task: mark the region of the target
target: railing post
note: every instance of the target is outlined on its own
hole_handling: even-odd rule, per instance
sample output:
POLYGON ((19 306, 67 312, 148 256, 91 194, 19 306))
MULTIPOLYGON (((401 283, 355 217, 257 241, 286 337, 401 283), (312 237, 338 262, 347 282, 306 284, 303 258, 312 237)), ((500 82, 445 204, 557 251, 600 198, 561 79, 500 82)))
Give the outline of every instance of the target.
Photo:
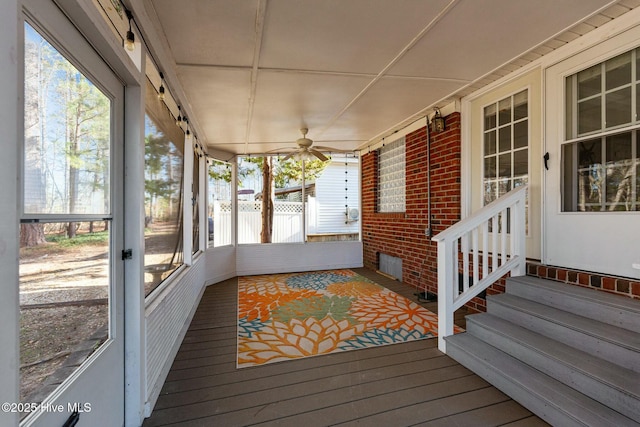
POLYGON ((518 257, 518 263, 511 271, 511 276, 525 276, 526 274, 526 207, 525 207, 526 193, 524 193, 517 201, 512 209, 515 217, 513 220, 514 224, 514 232, 511 239, 515 239, 514 251, 514 255, 518 257))
POLYGON ((446 353, 446 346, 445 337, 453 334, 453 314, 454 292, 453 286, 454 280, 453 274, 454 270, 453 265, 457 266, 457 255, 454 251, 457 245, 453 245, 451 241, 446 239, 438 242, 437 248, 438 252, 437 259, 438 257, 438 347, 441 352, 446 353))

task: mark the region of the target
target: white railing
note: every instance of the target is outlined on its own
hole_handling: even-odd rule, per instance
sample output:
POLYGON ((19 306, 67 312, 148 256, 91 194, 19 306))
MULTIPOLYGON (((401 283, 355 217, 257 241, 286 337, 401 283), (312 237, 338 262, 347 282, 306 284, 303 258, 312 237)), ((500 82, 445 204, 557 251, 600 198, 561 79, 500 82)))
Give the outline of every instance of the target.
POLYGON ((454 312, 510 271, 512 277, 525 275, 526 271, 525 241, 526 237, 526 198, 527 186, 521 186, 513 190, 432 238, 438 245, 437 267, 438 271, 438 346, 441 351, 446 353, 445 337, 453 334, 454 326, 454 312))

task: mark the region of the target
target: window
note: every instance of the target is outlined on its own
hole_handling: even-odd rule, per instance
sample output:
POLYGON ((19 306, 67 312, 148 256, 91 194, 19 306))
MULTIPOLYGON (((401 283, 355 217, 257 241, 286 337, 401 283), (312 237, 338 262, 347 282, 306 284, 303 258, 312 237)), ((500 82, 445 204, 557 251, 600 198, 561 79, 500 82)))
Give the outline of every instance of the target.
POLYGON ((405 138, 403 137, 381 147, 378 156, 378 212, 405 212, 405 138))
POLYGON ((147 80, 145 103, 146 112, 145 131, 145 252, 144 260, 145 276, 145 295, 149 295, 154 289, 183 263, 183 213, 184 199, 183 194, 184 134, 161 101, 157 99, 155 87, 147 80))
POLYGON ((518 186, 525 185, 528 181, 529 114, 528 109, 528 91, 524 90, 484 107, 483 159, 484 165, 484 205, 488 204, 518 186))
POLYGON ((208 171, 208 205, 207 209, 208 213, 207 220, 208 238, 209 246, 217 247, 232 244, 232 238, 233 223, 232 218, 232 168, 230 164, 215 160, 210 160, 208 171))
POLYGON ((562 205, 563 211, 572 212, 616 211, 640 211, 640 183, 639 178, 640 157, 637 126, 640 101, 640 73, 637 68, 640 64, 639 49, 625 53, 567 77, 565 81, 566 101, 565 119, 566 123, 566 142, 562 147, 563 183, 562 205))

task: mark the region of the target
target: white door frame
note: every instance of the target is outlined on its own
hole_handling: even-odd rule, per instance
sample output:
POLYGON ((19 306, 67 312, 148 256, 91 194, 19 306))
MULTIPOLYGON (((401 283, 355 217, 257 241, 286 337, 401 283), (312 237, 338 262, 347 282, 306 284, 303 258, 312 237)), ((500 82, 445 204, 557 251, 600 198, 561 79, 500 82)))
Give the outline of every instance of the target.
POLYGON ((543 238, 541 222, 541 202, 542 196, 541 155, 543 151, 542 134, 542 73, 538 65, 534 64, 488 86, 464 99, 462 103, 462 151, 461 155, 462 207, 463 218, 481 208, 484 191, 483 180, 483 115, 483 107, 488 103, 492 103, 523 90, 528 90, 529 126, 529 178, 529 214, 527 244, 527 258, 540 259, 541 245, 543 238))
POLYGON ((544 222, 546 238, 544 241, 543 260, 545 264, 634 278, 640 278, 640 271, 632 267, 640 258, 640 250, 637 245, 640 234, 640 212, 562 212, 561 195, 562 181, 561 148, 565 139, 565 90, 564 86, 565 78, 575 73, 639 46, 640 34, 640 26, 634 26, 616 35, 596 40, 589 46, 580 45, 580 50, 564 57, 545 70, 545 150, 550 154, 549 169, 544 172, 544 222))
MULTIPOLYGON (((56 44, 60 51, 80 68, 111 99, 110 198, 111 202, 110 229, 109 338, 85 362, 65 379, 42 403, 38 409, 25 417, 21 425, 36 426, 62 425, 69 417, 73 409, 80 409, 79 425, 123 425, 124 419, 124 267, 119 255, 123 245, 123 190, 124 85, 57 6, 50 1, 23 0, 25 19, 48 39, 56 44)), ((19 33, 24 35, 24 20, 19 20, 19 33)), ((20 46, 24 46, 24 37, 19 36, 20 46)))

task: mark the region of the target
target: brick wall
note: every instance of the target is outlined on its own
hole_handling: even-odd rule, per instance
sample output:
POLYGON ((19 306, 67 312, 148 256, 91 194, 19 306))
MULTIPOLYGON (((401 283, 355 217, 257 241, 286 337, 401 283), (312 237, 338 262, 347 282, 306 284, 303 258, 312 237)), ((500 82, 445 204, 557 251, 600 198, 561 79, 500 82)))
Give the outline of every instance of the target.
POLYGON ((618 277, 604 275, 597 273, 574 270, 558 267, 548 266, 533 262, 527 263, 527 275, 548 279, 574 285, 581 286, 640 300, 640 280, 618 277))
MULTIPOLYGON (((425 127, 406 136, 406 208, 404 213, 376 213, 377 151, 362 155, 362 234, 365 267, 379 269, 378 256, 382 253, 401 258, 403 267, 402 280, 418 290, 437 293, 437 245, 425 235, 425 230, 429 225, 427 199, 427 133, 425 127)), ((461 146, 460 113, 453 113, 446 118, 447 128, 444 132, 431 135, 431 168, 432 234, 437 234, 460 220, 461 212, 461 146)), ((586 286, 633 298, 640 298, 640 281, 604 276, 593 273, 579 272, 545 266, 535 263, 528 263, 527 274, 582 286, 586 286)), ((466 305, 470 311, 486 311, 486 300, 477 296, 466 305)), ((486 289, 488 295, 505 292, 505 277, 486 289)))
MULTIPOLYGON (((425 234, 425 229, 429 226, 428 211, 427 177, 429 169, 427 163, 427 132, 425 127, 406 136, 406 208, 404 213, 376 213, 377 151, 362 156, 362 235, 364 250, 364 265, 369 268, 378 269, 378 254, 382 253, 401 258, 403 265, 403 282, 420 290, 437 291, 437 246, 425 234)), ((432 233, 435 235, 460 220, 461 210, 461 189, 460 185, 461 163, 461 146, 460 113, 454 113, 446 117, 446 131, 431 135, 431 169, 432 233)))

